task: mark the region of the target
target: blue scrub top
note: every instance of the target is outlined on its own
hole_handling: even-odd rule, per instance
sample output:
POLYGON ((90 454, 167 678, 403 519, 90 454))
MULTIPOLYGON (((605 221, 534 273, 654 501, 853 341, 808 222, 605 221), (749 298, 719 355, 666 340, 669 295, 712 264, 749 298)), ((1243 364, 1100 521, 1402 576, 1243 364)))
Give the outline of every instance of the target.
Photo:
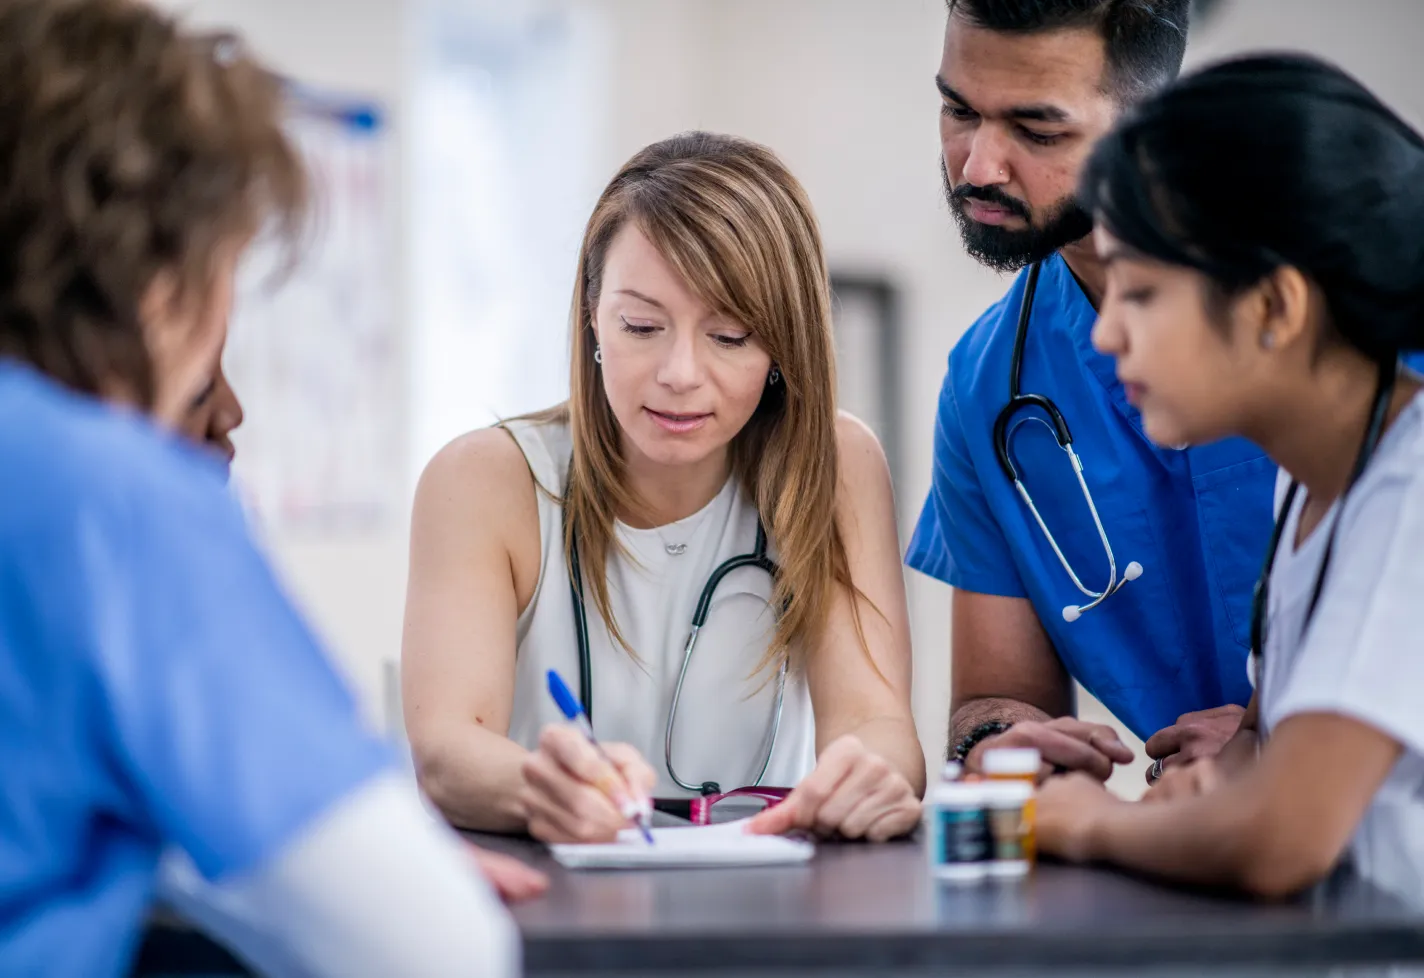
MULTIPOLYGON (((1063 607, 1088 601, 1074 586, 996 459, 992 432, 995 419, 1008 398, 1011 355, 1027 271, 1020 274, 1006 297, 978 319, 952 351, 937 411, 932 488, 906 556, 908 565, 966 591, 1030 599, 1066 669, 1138 736, 1145 739, 1187 712, 1250 700, 1246 669, 1253 588, 1270 534, 1276 466, 1255 445, 1238 438, 1180 451, 1157 447, 1143 433, 1141 420, 1116 378, 1114 361, 1090 346, 1096 312, 1061 257, 1054 255, 1042 267, 1024 354, 1021 391, 1050 396, 1066 419, 1120 573, 1134 559, 1144 567, 1143 575, 1071 624, 1062 617, 1063 607)), ((1101 590, 1109 577, 1107 557, 1066 455, 1045 426, 1030 421, 1010 439, 1010 450, 1025 485, 1078 577, 1092 590, 1101 590)))
POLYGON ((0 975, 105 976, 126 973, 150 896, 160 849, 181 846, 210 880, 241 873, 269 860, 317 816, 394 760, 390 748, 363 730, 351 697, 250 540, 219 465, 138 417, 66 391, 28 368, 0 358, 0 975))

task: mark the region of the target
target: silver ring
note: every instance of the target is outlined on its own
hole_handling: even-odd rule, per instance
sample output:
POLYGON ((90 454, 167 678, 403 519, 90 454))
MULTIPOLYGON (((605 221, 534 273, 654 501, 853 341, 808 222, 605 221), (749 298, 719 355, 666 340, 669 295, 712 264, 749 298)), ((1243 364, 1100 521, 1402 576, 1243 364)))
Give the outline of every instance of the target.
POLYGON ((1160 758, 1154 761, 1149 771, 1149 779, 1154 782, 1160 779, 1163 773, 1163 759, 1160 758))

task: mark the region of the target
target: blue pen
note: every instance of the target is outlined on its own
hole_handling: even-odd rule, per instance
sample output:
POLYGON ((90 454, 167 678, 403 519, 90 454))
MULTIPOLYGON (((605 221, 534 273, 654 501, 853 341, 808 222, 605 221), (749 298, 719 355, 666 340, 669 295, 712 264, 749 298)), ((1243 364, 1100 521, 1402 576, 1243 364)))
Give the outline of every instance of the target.
MULTIPOLYGON (((580 703, 555 671, 551 668, 546 675, 549 692, 566 718, 577 726, 607 764, 610 772, 617 772, 617 767, 597 741, 586 713, 580 703)), ((649 845, 654 841, 650 829, 651 808, 646 802, 642 804, 626 797, 626 786, 612 776, 606 776, 594 785, 619 806, 621 814, 640 829, 649 845), (617 798, 623 794, 626 800, 619 805, 617 798)))

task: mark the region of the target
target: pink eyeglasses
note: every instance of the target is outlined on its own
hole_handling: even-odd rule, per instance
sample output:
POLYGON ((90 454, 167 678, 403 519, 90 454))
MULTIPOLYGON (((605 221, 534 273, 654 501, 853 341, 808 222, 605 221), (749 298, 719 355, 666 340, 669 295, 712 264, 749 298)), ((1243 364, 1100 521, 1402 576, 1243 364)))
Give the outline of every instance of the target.
POLYGON ((752 815, 778 804, 786 798, 791 789, 785 788, 753 786, 739 788, 724 792, 687 798, 659 798, 654 800, 654 808, 659 811, 685 819, 696 825, 706 825, 715 822, 731 821, 752 815))

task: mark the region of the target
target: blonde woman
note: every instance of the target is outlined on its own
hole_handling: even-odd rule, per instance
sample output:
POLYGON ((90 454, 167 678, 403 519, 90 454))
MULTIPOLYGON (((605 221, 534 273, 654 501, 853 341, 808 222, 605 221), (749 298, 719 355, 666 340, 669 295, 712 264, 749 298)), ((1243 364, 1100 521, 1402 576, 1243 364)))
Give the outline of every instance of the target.
POLYGON ((581 248, 572 308, 571 399, 557 408, 458 438, 431 461, 416 492, 403 654, 406 722, 423 788, 453 823, 474 829, 529 832, 545 841, 609 840, 627 821, 593 784, 606 769, 588 743, 566 724, 546 690, 546 671, 556 669, 581 697, 631 793, 676 799, 753 784, 797 789, 756 823, 763 832, 796 828, 878 841, 907 832, 916 822, 926 774, 910 710, 910 648, 891 486, 884 455, 868 428, 836 410, 829 288, 818 231, 805 191, 770 151, 733 137, 690 132, 644 148, 619 171, 596 204, 581 248))

